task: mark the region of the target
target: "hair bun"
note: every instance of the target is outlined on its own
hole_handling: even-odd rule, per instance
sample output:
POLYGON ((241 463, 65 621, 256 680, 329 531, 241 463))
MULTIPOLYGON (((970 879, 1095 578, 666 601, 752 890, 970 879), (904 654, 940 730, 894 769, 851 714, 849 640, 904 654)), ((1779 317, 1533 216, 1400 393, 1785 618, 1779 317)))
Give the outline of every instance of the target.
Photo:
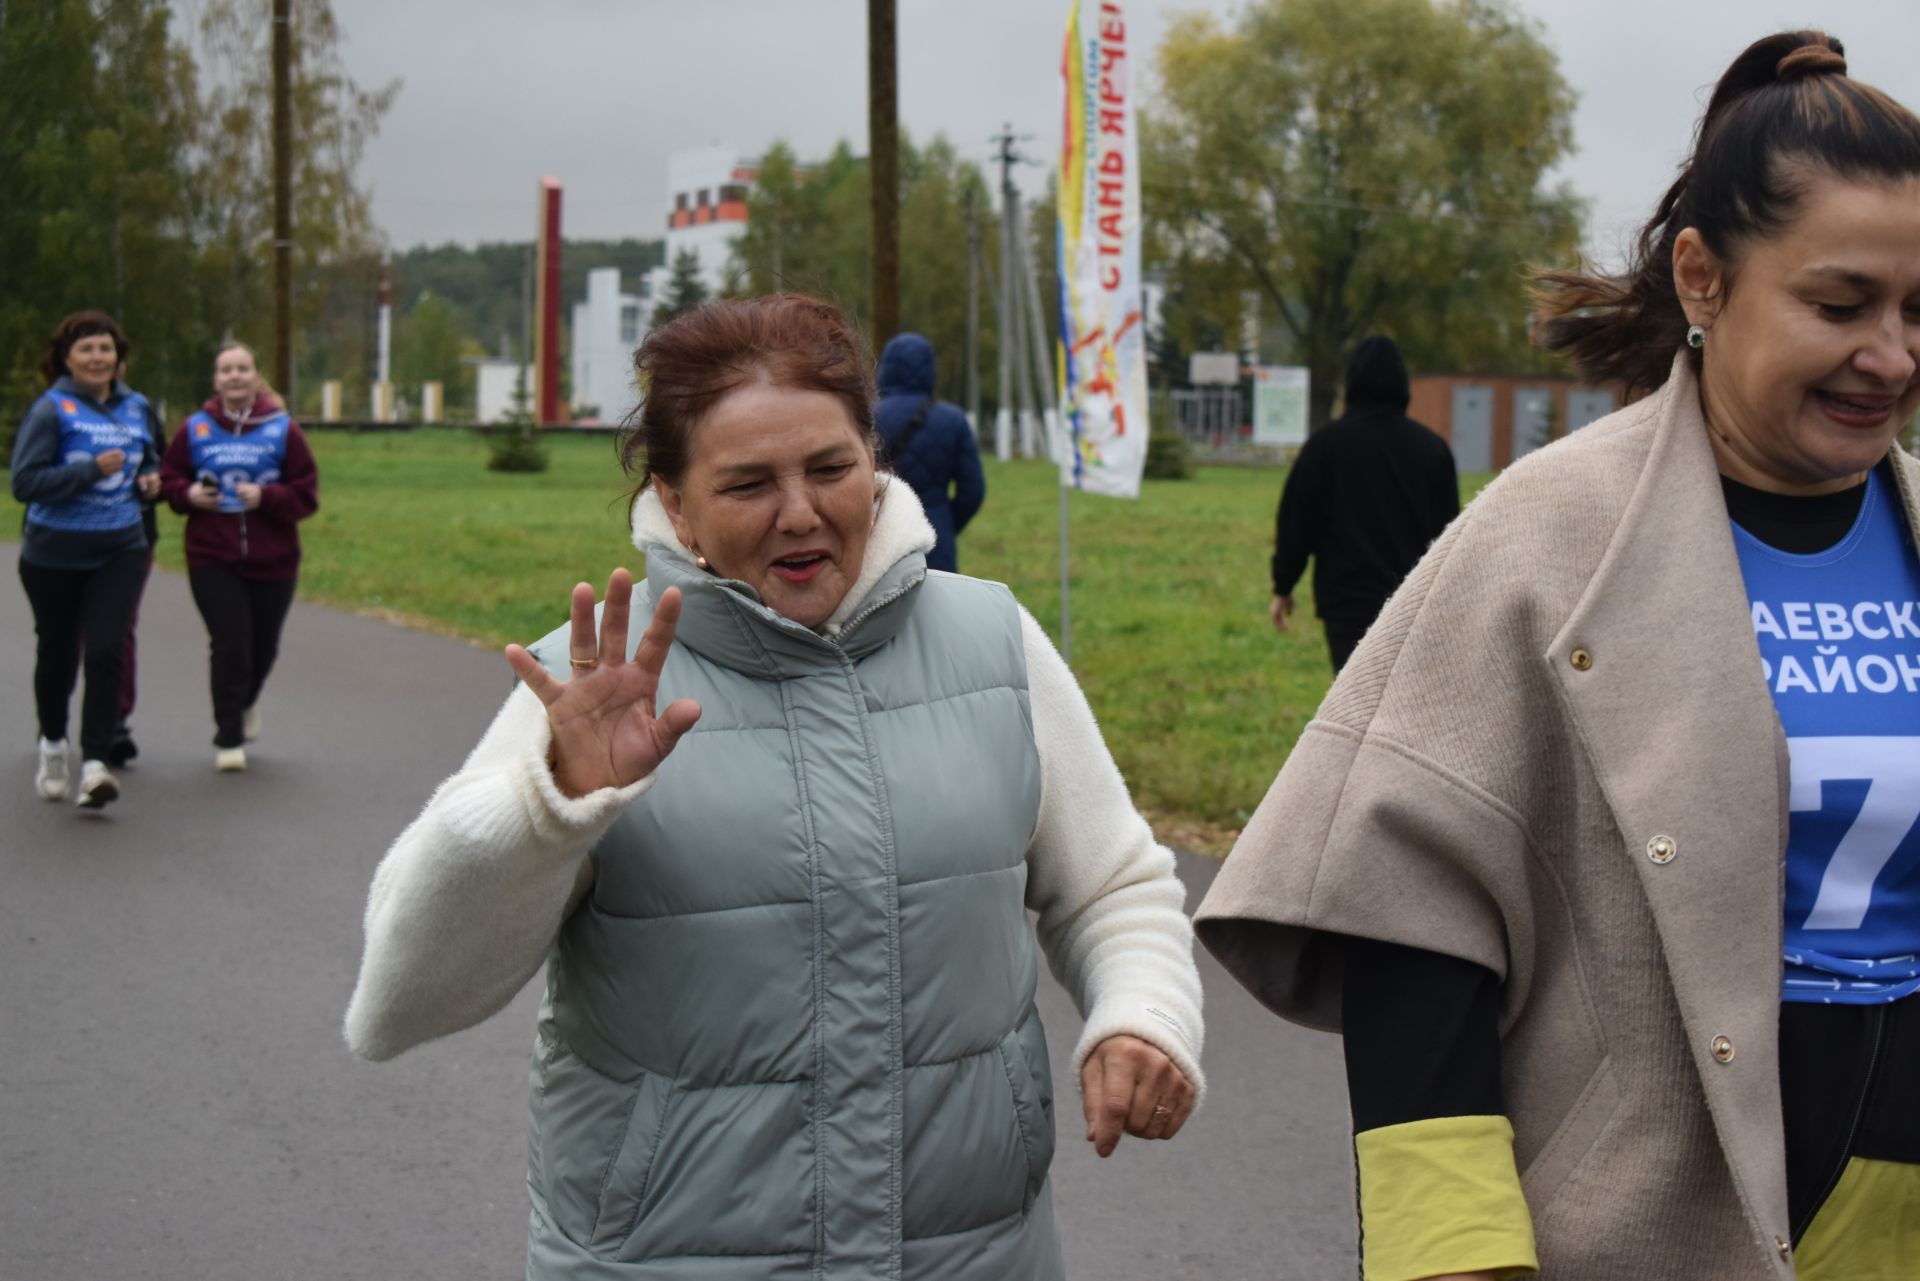
POLYGON ((1776 66, 1776 76, 1781 82, 1800 77, 1832 73, 1843 75, 1847 73, 1847 63, 1842 51, 1824 44, 1810 43, 1801 46, 1779 60, 1776 66))

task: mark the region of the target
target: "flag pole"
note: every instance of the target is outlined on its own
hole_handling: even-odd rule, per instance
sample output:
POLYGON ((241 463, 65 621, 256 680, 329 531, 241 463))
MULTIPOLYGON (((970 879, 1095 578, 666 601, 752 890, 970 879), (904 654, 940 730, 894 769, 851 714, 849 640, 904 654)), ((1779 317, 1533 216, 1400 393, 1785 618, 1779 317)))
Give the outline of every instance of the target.
POLYGON ((1070 486, 1066 484, 1064 478, 1059 486, 1060 504, 1061 649, 1063 658, 1070 666, 1072 654, 1071 639, 1069 515, 1069 500, 1070 486))
MULTIPOLYGON (((1030 351, 1015 358, 1031 362, 1034 377, 1040 388, 1033 401, 1034 411, 1040 418, 1052 463, 1061 468, 1066 455, 1065 423, 1057 404, 1059 386, 1052 361, 1047 358, 1047 345, 1032 245, 1026 226, 1023 209, 1017 209, 1019 239, 1020 291, 1026 317, 1030 351), (1057 402, 1054 409, 1045 408, 1050 400, 1057 402)), ((1070 551, 1069 486, 1065 470, 1061 472, 1060 495, 1061 645, 1063 657, 1071 663, 1070 551)))

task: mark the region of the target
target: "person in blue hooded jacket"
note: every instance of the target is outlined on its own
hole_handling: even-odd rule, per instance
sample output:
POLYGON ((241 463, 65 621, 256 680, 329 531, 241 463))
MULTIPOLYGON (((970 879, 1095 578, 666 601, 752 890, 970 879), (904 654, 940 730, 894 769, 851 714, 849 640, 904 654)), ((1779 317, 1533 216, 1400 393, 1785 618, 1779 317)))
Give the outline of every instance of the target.
POLYGON ((875 423, 892 470, 914 490, 936 535, 936 546, 927 556, 928 568, 957 573, 956 540, 984 502, 986 486, 974 434, 964 412, 956 405, 935 398, 935 351, 929 339, 910 331, 894 337, 885 347, 876 375, 880 396, 875 423))

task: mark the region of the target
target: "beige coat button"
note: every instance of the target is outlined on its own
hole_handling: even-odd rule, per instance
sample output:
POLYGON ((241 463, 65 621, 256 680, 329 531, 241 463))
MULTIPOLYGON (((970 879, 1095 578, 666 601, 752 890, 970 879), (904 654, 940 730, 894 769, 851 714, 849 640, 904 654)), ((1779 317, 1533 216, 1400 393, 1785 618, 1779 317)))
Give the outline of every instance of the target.
POLYGON ((1652 862, 1663 865, 1671 862, 1677 854, 1677 843, 1669 836, 1663 834, 1654 836, 1647 844, 1647 855, 1652 862))
POLYGON ((1711 1043, 1711 1051, 1714 1057, 1723 1064, 1731 1062, 1735 1056, 1736 1050, 1733 1042, 1727 1037, 1723 1035, 1714 1037, 1711 1043))
POLYGON ((1571 665, 1578 671, 1588 671, 1593 665, 1593 658, 1589 651, 1583 648, 1575 648, 1570 655, 1571 665))

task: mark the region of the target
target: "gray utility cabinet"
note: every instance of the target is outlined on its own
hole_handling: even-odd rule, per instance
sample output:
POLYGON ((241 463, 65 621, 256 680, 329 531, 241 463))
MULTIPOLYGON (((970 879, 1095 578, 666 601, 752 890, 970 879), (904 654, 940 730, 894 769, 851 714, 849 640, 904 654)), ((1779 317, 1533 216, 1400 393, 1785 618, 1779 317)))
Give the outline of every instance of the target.
POLYGON ((1487 386, 1460 384, 1452 389, 1450 442, 1458 472, 1484 472, 1492 470, 1492 446, 1493 390, 1487 386))
POLYGON ((1612 412, 1615 408, 1613 392, 1602 389, 1573 389, 1568 394, 1568 416, 1567 427, 1569 431, 1582 427, 1612 412))
POLYGON ((1529 452, 1546 444, 1553 408, 1553 391, 1546 388, 1516 388, 1513 393, 1513 432, 1511 461, 1516 461, 1529 452))

